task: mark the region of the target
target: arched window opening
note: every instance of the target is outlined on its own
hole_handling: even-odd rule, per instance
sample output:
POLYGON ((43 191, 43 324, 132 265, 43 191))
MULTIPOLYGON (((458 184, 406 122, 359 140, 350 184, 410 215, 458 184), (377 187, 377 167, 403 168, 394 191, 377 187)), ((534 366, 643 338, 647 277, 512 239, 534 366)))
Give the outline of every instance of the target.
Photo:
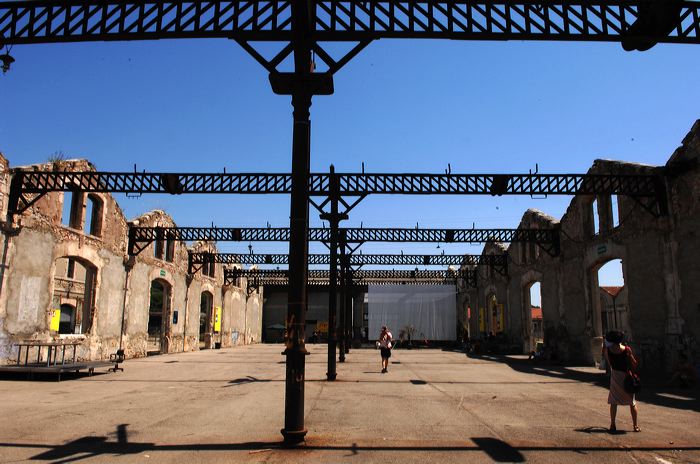
POLYGON ((162 260, 164 257, 164 248, 165 248, 163 239, 156 239, 154 242, 154 258, 162 260))
POLYGON ((601 266, 597 271, 597 276, 598 286, 596 296, 600 313, 601 328, 603 335, 611 330, 617 330, 629 333, 628 306, 627 293, 623 273, 622 260, 618 259, 614 259, 601 266))
POLYGON ((216 270, 215 262, 213 254, 209 257, 210 264, 209 265, 209 271, 208 276, 212 278, 215 278, 215 268, 216 270))
POLYGON ((83 229, 84 233, 97 237, 100 237, 102 233, 102 221, 103 203, 99 196, 90 193, 87 198, 85 220, 83 229))
POLYGON ((85 260, 74 257, 63 257, 57 259, 54 277, 53 303, 55 308, 61 308, 61 316, 59 322, 59 333, 89 333, 94 317, 97 268, 85 260), (70 320, 64 318, 64 307, 70 314, 70 320))
POLYGON ((170 312, 171 288, 167 282, 158 279, 151 282, 148 323, 147 352, 148 355, 159 354, 163 352, 164 348, 166 328, 170 312))
POLYGON ((213 295, 207 291, 201 293, 200 308, 200 316, 199 339, 199 349, 211 348, 212 322, 213 295))
POLYGON ((612 227, 615 228, 620 225, 620 217, 619 210, 618 195, 611 195, 611 205, 612 209, 611 213, 612 223, 612 227))
POLYGON ((600 233, 600 221, 598 207, 598 200, 596 199, 592 202, 591 209, 592 207, 593 230, 591 234, 596 235, 600 233))
POLYGON ((77 192, 67 191, 63 193, 63 202, 62 219, 61 221, 64 226, 70 227, 76 229, 80 229, 82 221, 83 200, 83 196, 82 192, 77 192))
POLYGON ((169 262, 173 262, 175 253, 175 241, 173 237, 169 235, 168 235, 166 239, 165 250, 165 261, 169 262))

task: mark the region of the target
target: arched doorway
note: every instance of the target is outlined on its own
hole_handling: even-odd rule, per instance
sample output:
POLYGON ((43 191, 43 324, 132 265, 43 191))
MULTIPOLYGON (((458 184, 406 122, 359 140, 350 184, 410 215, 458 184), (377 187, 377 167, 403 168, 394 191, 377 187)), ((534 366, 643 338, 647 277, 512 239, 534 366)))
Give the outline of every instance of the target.
POLYGON ((541 296, 541 281, 534 281, 524 287, 523 297, 524 331, 526 336, 524 349, 528 352, 536 351, 538 344, 544 344, 543 314, 541 296))
POLYGON ((601 264, 595 270, 595 280, 593 303, 593 308, 595 316, 594 320, 600 321, 601 335, 605 335, 608 331, 615 330, 630 334, 628 307, 627 290, 623 273, 622 259, 613 259, 601 264))
POLYGON ((147 336, 147 355, 159 354, 163 352, 165 348, 165 333, 170 311, 171 291, 171 287, 169 283, 163 280, 158 279, 151 281, 148 325, 147 336))
POLYGON ((207 291, 201 293, 200 308, 200 317, 199 340, 199 349, 206 349, 211 348, 212 316, 213 304, 213 295, 207 291))
POLYGON ((59 320, 59 334, 84 334, 89 333, 93 323, 97 280, 97 268, 89 262, 79 257, 66 256, 57 259, 54 274, 54 287, 52 301, 54 309, 60 308, 61 312, 59 320))

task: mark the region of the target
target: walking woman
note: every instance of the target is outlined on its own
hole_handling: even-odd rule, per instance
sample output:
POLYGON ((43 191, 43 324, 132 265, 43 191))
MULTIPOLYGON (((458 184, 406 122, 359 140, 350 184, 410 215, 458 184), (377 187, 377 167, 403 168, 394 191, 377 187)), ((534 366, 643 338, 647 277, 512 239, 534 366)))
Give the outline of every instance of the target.
POLYGON ((391 356, 392 340, 392 335, 386 326, 382 326, 381 331, 378 342, 380 349, 381 353, 382 365, 382 373, 388 373, 388 363, 391 356))
POLYGON ((633 431, 638 432, 642 431, 638 425, 638 413, 634 393, 628 393, 624 388, 624 382, 627 370, 636 370, 637 362, 630 347, 623 343, 624 335, 618 331, 611 331, 606 336, 603 348, 603 354, 611 372, 610 383, 610 389, 608 399, 608 404, 610 404, 610 411, 611 423, 609 431, 612 433, 616 432, 616 414, 618 405, 629 406, 633 422, 633 431))

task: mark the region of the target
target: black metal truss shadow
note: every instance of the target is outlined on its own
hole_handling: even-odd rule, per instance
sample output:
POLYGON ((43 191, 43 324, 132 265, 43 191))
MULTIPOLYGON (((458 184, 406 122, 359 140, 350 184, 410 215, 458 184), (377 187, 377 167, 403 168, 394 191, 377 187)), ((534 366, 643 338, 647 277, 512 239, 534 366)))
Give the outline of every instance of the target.
MULTIPOLYGON (((421 38, 469 40, 539 40, 620 42, 626 50, 646 50, 657 42, 700 43, 700 4, 692 1, 653 0, 533 1, 486 0, 478 1, 400 1, 318 0, 308 31, 313 41, 353 41, 364 42, 384 38, 421 38)), ((0 35, 7 44, 188 38, 227 38, 246 43, 250 41, 293 41, 292 1, 172 1, 66 0, 60 1, 0 1, 0 35)), ((318 55, 326 51, 319 46, 318 55)))
MULTIPOLYGON (((349 243, 381 242, 414 243, 426 242, 431 243, 477 243, 498 242, 502 243, 521 242, 531 242, 536 244, 549 254, 556 256, 559 252, 559 229, 429 229, 407 228, 343 228, 339 230, 342 242, 349 243)), ((211 241, 215 242, 228 241, 236 242, 240 241, 285 242, 290 240, 290 228, 235 228, 213 227, 143 227, 131 226, 129 230, 128 254, 133 257, 155 241, 211 241)), ((307 240, 317 242, 329 242, 331 236, 329 228, 309 228, 307 240)))
MULTIPOLYGON (((350 277, 353 287, 370 285, 443 285, 452 284, 457 285, 460 280, 468 287, 476 287, 476 272, 472 270, 457 270, 437 271, 413 270, 409 271, 401 270, 360 270, 350 272, 350 277)), ((246 278, 248 289, 263 286, 287 286, 289 274, 288 270, 267 270, 226 268, 224 274, 224 283, 229 286, 238 283, 237 279, 246 278)), ((315 286, 330 286, 330 272, 326 270, 308 270, 308 285, 315 286)), ((339 278, 336 284, 341 285, 345 279, 339 278)))
MULTIPOLYGON (((335 174, 316 173, 309 176, 308 195, 328 197, 332 195, 363 197, 373 194, 444 195, 530 195, 626 195, 647 203, 651 200, 663 208, 666 196, 663 174, 640 174, 636 175, 614 174, 424 174, 339 173, 335 174), (332 191, 331 178, 337 185, 337 192, 332 191)), ((8 206, 8 214, 20 214, 44 195, 51 192, 123 193, 131 195, 156 194, 291 194, 292 174, 258 173, 146 173, 32 171, 15 169, 12 176, 8 206)))
MULTIPOLYGON (((495 255, 434 255, 382 254, 351 254, 348 258, 349 266, 381 265, 440 266, 491 266, 501 273, 507 273, 507 267, 508 263, 507 254, 495 255)), ((188 257, 188 273, 193 274, 199 271, 204 264, 211 263, 234 265, 253 265, 257 264, 280 265, 287 265, 290 257, 286 254, 251 254, 223 253, 189 252, 188 257)), ((331 265, 331 260, 329 254, 309 254, 308 259, 309 265, 331 265)))

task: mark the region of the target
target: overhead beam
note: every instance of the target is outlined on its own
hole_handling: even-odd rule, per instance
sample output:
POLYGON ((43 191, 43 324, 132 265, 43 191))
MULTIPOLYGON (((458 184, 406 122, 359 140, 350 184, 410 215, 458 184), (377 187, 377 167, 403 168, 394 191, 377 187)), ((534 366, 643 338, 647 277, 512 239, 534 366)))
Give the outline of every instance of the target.
MULTIPOLYGON (((474 243, 499 242, 503 243, 518 242, 532 242, 540 244, 551 244, 558 240, 558 231, 554 229, 443 229, 393 228, 340 228, 340 233, 346 243, 383 242, 400 242, 404 243, 417 242, 440 243, 474 243)), ((155 240, 194 241, 241 241, 284 242, 289 241, 290 233, 289 228, 247 228, 213 227, 143 227, 131 226, 130 231, 129 253, 135 255, 155 240)), ((330 230, 323 228, 308 228, 308 241, 327 242, 330 238, 330 230)))
MULTIPOLYGON (((391 270, 362 270, 352 272, 352 280, 355 285, 379 284, 388 285, 413 284, 422 284, 433 285, 454 283, 458 280, 463 280, 468 286, 476 286, 476 272, 472 270, 440 271, 431 271, 419 270, 415 271, 391 270)), ((225 283, 231 285, 236 284, 236 279, 243 278, 248 279, 248 286, 274 285, 279 286, 287 285, 289 274, 288 270, 248 270, 227 268, 224 272, 225 283)), ((318 286, 326 286, 330 284, 330 272, 326 270, 309 270, 308 275, 309 283, 313 282, 318 286)))
MULTIPOLYGON (((353 254, 349 256, 350 265, 354 266, 361 265, 399 265, 422 266, 436 266, 465 265, 469 266, 490 265, 501 266, 507 261, 507 255, 476 255, 470 254, 458 255, 381 254, 353 254)), ((190 252, 190 259, 193 265, 199 265, 209 262, 224 264, 231 264, 252 265, 257 264, 284 265, 288 264, 288 255, 283 254, 206 253, 200 252, 190 252)), ((330 265, 330 256, 326 254, 309 254, 309 265, 330 265)))
MULTIPOLYGON (((339 232, 343 243, 387 242, 410 243, 477 243, 498 242, 502 243, 523 242, 535 243, 551 255, 559 255, 559 229, 429 229, 407 228, 340 228, 339 232)), ((290 230, 286 228, 234 228, 212 227, 144 227, 130 226, 129 231, 128 254, 134 257, 156 240, 190 241, 273 242, 287 242, 290 238, 290 230)), ((330 241, 330 229, 320 228, 308 228, 307 241, 326 242, 330 241)))
MULTIPOLYGON (((552 195, 613 194, 652 198, 664 198, 665 192, 663 174, 427 174, 335 173, 340 196, 361 196, 381 194, 438 195, 552 195)), ((11 214, 20 214, 46 193, 70 191, 124 193, 134 195, 149 194, 291 194, 291 174, 275 173, 149 173, 30 171, 15 169, 13 173, 8 209, 11 214)), ((331 194, 331 174, 318 173, 309 175, 308 190, 310 196, 327 196, 331 194)))
MULTIPOLYGON (((627 43, 626 49, 647 49, 643 44, 660 42, 677 43, 700 43, 700 3, 692 1, 593 0, 447 1, 360 1, 316 0, 316 14, 310 27, 312 41, 363 41, 385 38, 425 38, 463 40, 518 40, 603 41, 627 43)), ((293 39, 292 1, 135 1, 105 0, 35 1, 0 1, 0 34, 6 44, 193 38, 226 38, 251 41, 289 41, 293 39)))

